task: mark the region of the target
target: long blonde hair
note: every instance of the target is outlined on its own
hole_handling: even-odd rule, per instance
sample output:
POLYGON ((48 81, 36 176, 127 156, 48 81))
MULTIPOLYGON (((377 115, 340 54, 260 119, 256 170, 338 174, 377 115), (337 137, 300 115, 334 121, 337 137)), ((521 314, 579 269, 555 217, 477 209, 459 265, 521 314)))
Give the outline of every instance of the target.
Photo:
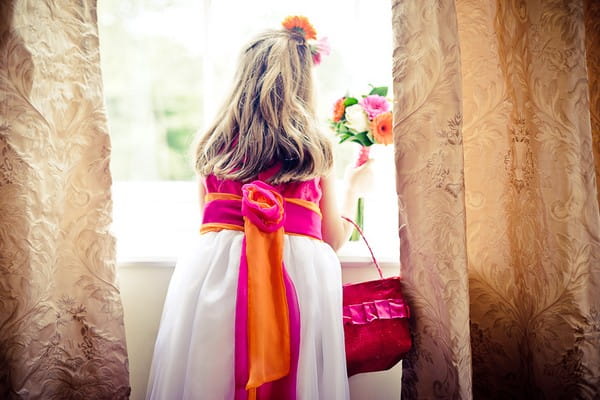
POLYGON ((273 184, 305 180, 326 174, 331 168, 333 162, 331 141, 320 132, 314 109, 313 100, 312 59, 310 49, 305 40, 300 34, 287 30, 270 30, 260 35, 246 46, 242 52, 233 87, 214 123, 200 138, 196 146, 196 170, 203 176, 213 174, 219 178, 247 181, 279 162, 281 168, 268 180, 273 184))

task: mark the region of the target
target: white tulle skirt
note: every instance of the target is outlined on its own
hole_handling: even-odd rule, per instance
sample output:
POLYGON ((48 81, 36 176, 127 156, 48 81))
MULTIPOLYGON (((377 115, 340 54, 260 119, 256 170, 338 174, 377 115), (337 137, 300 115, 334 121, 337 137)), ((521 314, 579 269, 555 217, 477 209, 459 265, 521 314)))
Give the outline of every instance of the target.
MULTIPOLYGON (((154 352, 147 391, 147 399, 234 399, 234 322, 238 272, 243 233, 234 231, 209 232, 199 236, 191 251, 177 262, 168 290, 154 352)), ((299 400, 332 400, 349 398, 343 336, 342 311, 341 268, 336 255, 327 244, 310 238, 285 235, 284 261, 288 273, 296 287, 301 317, 301 333, 297 396, 299 400)))

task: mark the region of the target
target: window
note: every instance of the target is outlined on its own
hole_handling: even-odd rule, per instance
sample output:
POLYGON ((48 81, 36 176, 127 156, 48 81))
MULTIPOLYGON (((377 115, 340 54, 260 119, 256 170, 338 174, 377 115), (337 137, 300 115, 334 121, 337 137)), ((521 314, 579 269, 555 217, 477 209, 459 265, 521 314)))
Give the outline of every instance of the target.
MULTIPOLYGON (((325 131, 334 100, 347 93, 358 95, 369 90, 369 84, 391 86, 391 62, 392 44, 390 3, 386 0, 366 1, 355 0, 337 1, 305 0, 301 2, 266 0, 247 2, 228 0, 102 0, 99 4, 100 43, 105 95, 113 149, 111 168, 114 180, 114 231, 118 240, 118 258, 174 258, 200 225, 190 147, 196 132, 203 129, 211 122, 231 82, 238 53, 248 38, 269 27, 278 28, 282 19, 291 14, 308 15, 320 36, 328 36, 333 50, 315 70, 318 107, 325 131)), ((365 229, 377 254, 386 259, 397 261, 396 205, 392 146, 375 146, 371 154, 378 159, 378 181, 376 193, 366 199, 365 229)), ((358 150, 355 144, 336 145, 337 174, 341 177, 347 164, 353 161, 358 150)), ((369 256, 362 244, 351 244, 342 249, 342 254, 369 256)))

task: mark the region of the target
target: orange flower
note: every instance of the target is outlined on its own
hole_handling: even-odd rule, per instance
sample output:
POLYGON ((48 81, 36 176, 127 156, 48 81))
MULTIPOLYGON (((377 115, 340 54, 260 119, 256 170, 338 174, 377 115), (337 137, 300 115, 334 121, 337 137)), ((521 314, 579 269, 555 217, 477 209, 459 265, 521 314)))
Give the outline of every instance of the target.
POLYGON ((392 120, 392 112, 386 112, 378 115, 371 121, 371 131, 377 143, 381 143, 387 145, 393 143, 392 120))
POLYGON ((345 110, 345 104, 344 106, 345 97, 343 97, 336 101, 336 102, 334 106, 333 119, 334 122, 337 122, 341 120, 344 114, 345 110))
POLYGON ((312 25, 306 17, 302 16, 287 16, 282 23, 284 28, 289 30, 298 32, 304 36, 305 40, 316 39, 316 31, 312 25))

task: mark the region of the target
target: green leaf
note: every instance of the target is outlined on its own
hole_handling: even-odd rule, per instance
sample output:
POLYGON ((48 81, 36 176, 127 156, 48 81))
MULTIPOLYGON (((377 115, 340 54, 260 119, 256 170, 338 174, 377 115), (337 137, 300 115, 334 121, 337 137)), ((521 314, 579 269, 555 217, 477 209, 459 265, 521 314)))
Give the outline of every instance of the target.
POLYGON ((355 135, 351 132, 345 131, 346 132, 342 132, 338 133, 338 136, 346 138, 344 137, 350 137, 355 135))
POLYGON ((344 142, 353 137, 353 135, 344 135, 346 136, 342 136, 338 143, 340 143, 340 144, 344 142))
POLYGON ((345 126, 343 121, 338 121, 340 122, 332 122, 330 123, 330 127, 333 129, 336 134, 341 134, 348 133, 348 128, 345 126))
POLYGON ((374 137, 370 131, 368 133, 367 131, 367 136, 369 140, 373 143, 377 142, 376 141, 374 137))
POLYGON ((369 139, 367 131, 363 131, 365 132, 361 132, 353 137, 351 141, 358 143, 364 146, 369 146, 373 144, 373 142, 369 139))
POLYGON ((379 95, 384 97, 387 96, 388 91, 388 87, 387 86, 384 86, 380 87, 373 87, 369 94, 370 95, 379 95))
POLYGON ((347 107, 358 103, 358 100, 355 98, 353 97, 349 97, 344 100, 344 106, 347 107))
POLYGON ((344 124, 343 123, 340 127, 338 132, 341 133, 350 134, 355 135, 359 133, 354 129, 344 124))

